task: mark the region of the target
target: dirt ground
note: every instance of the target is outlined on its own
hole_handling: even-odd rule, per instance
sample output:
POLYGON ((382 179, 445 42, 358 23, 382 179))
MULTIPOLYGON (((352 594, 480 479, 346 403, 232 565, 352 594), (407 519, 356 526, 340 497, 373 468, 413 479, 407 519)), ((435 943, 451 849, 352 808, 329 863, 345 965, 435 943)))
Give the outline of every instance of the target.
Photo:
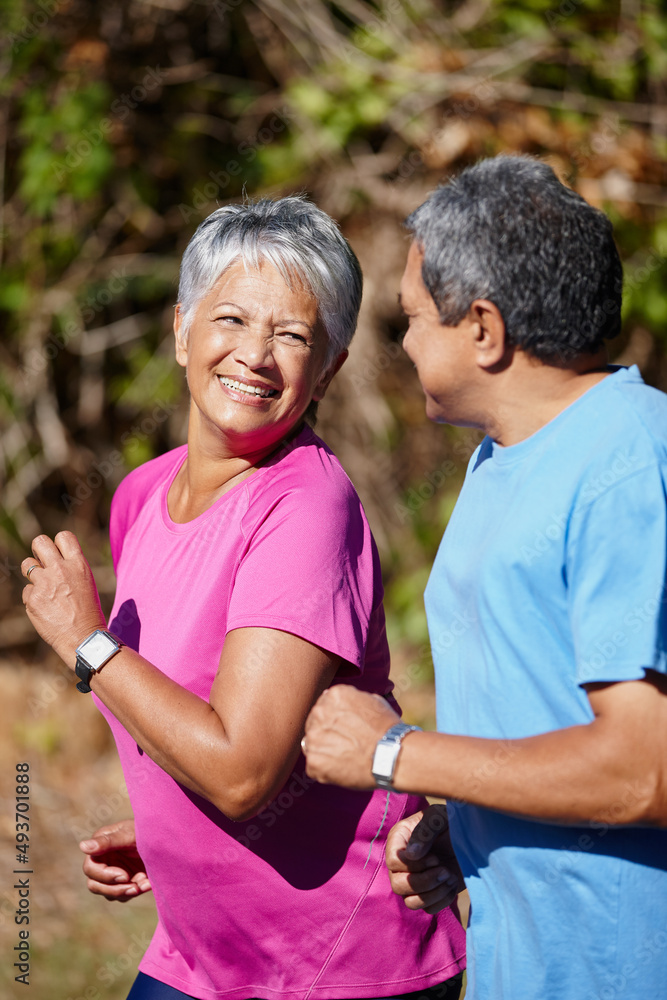
POLYGON ((137 960, 147 945, 155 923, 154 903, 148 896, 126 905, 109 904, 87 892, 77 842, 99 825, 130 814, 124 781, 108 728, 89 698, 82 697, 55 661, 37 666, 6 661, 0 663, 0 795, 2 799, 0 834, 3 880, 0 890, 0 925, 2 932, 0 991, 2 998, 44 1000, 124 1000, 136 972, 137 960), (29 763, 29 848, 27 865, 17 860, 15 804, 17 765, 29 763), (24 971, 15 968, 20 929, 29 931, 30 970, 28 990, 13 978, 24 971), (15 886, 29 879, 29 925, 15 923, 20 891, 15 886))

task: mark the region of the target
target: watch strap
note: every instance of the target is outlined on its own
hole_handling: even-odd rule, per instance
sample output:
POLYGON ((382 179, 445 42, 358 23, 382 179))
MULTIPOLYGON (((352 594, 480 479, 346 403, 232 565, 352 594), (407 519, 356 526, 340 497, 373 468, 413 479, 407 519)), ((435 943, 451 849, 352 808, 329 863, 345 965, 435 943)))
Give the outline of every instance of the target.
POLYGON ((90 680, 93 673, 92 669, 89 667, 81 657, 77 655, 75 669, 75 673, 80 679, 76 686, 77 690, 83 693, 88 693, 91 691, 90 680))
POLYGON ((82 647, 88 639, 97 632, 101 632, 114 642, 118 646, 105 661, 96 669, 91 667, 79 653, 78 648, 76 657, 75 672, 80 679, 75 688, 82 693, 91 693, 90 681, 93 674, 98 672, 120 649, 124 644, 121 640, 106 629, 97 629, 87 637, 81 644, 82 647))

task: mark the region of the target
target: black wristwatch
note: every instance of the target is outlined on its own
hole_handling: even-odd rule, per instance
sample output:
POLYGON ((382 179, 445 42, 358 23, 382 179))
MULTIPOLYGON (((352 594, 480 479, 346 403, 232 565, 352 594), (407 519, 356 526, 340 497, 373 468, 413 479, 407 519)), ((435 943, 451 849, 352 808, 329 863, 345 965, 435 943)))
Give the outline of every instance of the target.
POLYGON ((76 650, 76 660, 75 673, 80 679, 76 686, 81 693, 91 692, 90 681, 92 674, 96 673, 118 652, 124 644, 111 633, 103 629, 97 629, 86 638, 76 650))
POLYGON ((377 743, 372 764, 372 772, 377 787, 388 790, 393 791, 392 781, 403 738, 411 731, 422 731, 421 727, 400 722, 392 726, 377 743))

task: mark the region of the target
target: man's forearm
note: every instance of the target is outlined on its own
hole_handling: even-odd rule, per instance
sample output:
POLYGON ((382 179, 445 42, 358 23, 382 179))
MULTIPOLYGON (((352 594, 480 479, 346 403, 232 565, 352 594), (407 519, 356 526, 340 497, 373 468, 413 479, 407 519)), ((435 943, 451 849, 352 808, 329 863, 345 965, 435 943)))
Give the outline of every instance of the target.
MULTIPOLYGON (((396 790, 462 800, 473 804, 550 823, 579 824, 594 820, 619 824, 667 825, 667 679, 649 670, 646 679, 588 687, 587 692, 593 715, 592 722, 521 739, 501 740, 412 731, 404 739, 391 781, 396 790)), ((320 781, 361 789, 373 787, 372 762, 377 742, 398 719, 383 699, 338 684, 323 694, 311 712, 306 725, 306 750, 309 774, 320 781)))
POLYGON ((618 824, 650 824, 662 822, 656 806, 660 796, 654 772, 648 761, 643 769, 637 767, 631 754, 623 755, 612 752, 606 739, 601 738, 596 720, 591 723, 520 740, 490 740, 428 732, 411 734, 404 741, 393 780, 395 789, 461 800, 477 805, 552 823, 576 824, 597 820, 618 824))

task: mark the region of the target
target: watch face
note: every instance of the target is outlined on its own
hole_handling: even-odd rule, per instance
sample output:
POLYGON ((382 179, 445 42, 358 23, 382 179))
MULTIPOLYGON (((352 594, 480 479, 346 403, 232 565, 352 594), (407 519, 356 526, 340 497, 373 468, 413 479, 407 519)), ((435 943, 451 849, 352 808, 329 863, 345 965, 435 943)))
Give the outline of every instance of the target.
POLYGON ((84 642, 79 648, 78 652, 92 669, 99 669, 118 648, 117 643, 98 630, 84 642))
POLYGON ((385 744, 379 741, 375 752, 372 767, 372 773, 376 776, 389 780, 393 777, 393 773, 400 746, 398 743, 385 744))

